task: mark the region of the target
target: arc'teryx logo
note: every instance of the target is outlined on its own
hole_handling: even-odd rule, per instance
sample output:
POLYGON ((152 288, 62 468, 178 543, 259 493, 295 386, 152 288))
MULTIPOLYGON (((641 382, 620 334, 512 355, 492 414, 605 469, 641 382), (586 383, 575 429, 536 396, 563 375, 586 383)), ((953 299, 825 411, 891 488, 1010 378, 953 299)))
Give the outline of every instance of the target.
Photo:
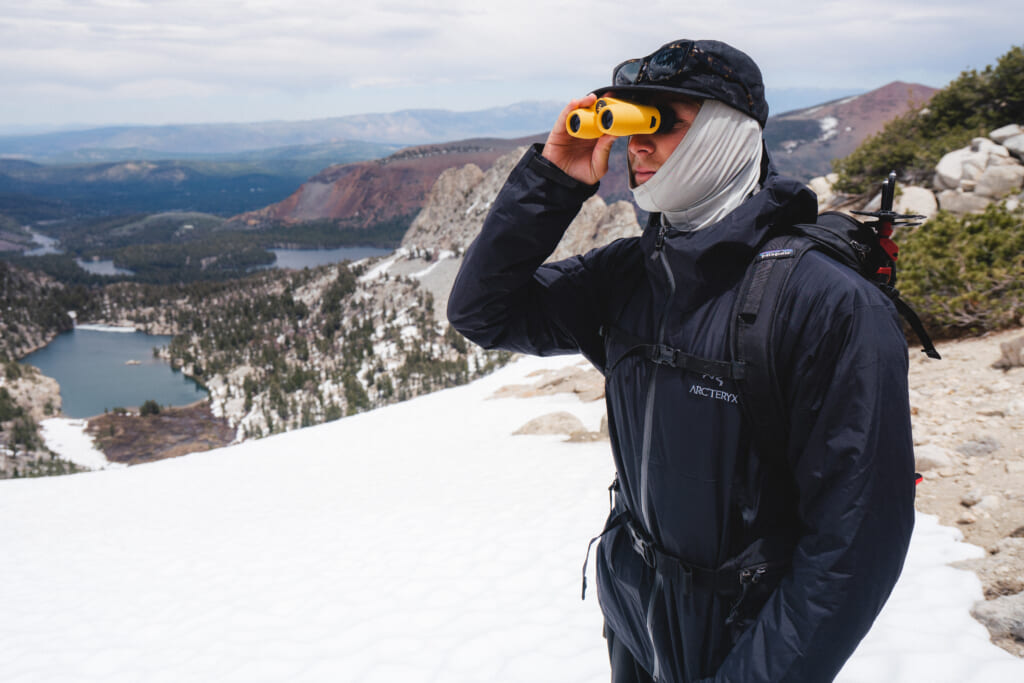
POLYGON ((723 390, 724 382, 721 378, 704 374, 701 379, 705 381, 713 382, 717 384, 719 388, 714 388, 695 383, 691 385, 689 393, 697 395, 706 398, 723 401, 733 404, 738 404, 738 397, 736 394, 723 390))

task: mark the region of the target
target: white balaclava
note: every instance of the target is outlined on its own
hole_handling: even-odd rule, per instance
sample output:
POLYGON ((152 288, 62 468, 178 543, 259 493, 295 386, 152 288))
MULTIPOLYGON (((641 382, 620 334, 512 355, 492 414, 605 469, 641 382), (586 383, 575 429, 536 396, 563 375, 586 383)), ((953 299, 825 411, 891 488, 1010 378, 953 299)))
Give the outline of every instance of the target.
POLYGON ((647 212, 659 212, 671 226, 683 230, 698 230, 713 224, 735 209, 757 188, 761 170, 762 146, 762 131, 756 120, 718 101, 709 99, 704 101, 685 137, 655 174, 642 184, 632 189, 636 203, 647 212))

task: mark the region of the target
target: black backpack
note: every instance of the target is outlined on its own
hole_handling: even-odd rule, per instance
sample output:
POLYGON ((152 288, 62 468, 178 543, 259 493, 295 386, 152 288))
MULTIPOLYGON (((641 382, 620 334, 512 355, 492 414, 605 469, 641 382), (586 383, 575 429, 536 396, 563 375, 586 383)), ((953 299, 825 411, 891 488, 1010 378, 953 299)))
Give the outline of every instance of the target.
POLYGON ((923 217, 894 214, 891 210, 896 175, 892 173, 883 190, 882 211, 858 213, 875 217, 875 221, 863 223, 848 215, 837 212, 827 212, 820 215, 816 224, 796 224, 785 234, 772 237, 764 244, 745 274, 733 312, 730 332, 733 348, 733 360, 743 369, 736 378, 745 412, 761 444, 785 443, 785 420, 781 414, 782 398, 768 342, 783 290, 797 263, 809 251, 816 250, 853 269, 876 284, 887 296, 918 337, 927 356, 936 360, 940 357, 918 316, 900 296, 895 286, 897 249, 891 238, 893 227, 918 225, 909 221, 923 217))
POLYGON ((817 223, 793 225, 768 237, 747 269, 731 314, 730 332, 732 361, 706 360, 681 350, 640 340, 610 325, 602 329, 602 334, 615 340, 624 353, 640 353, 655 363, 734 380, 738 388, 741 407, 765 452, 772 452, 787 441, 782 395, 771 352, 770 338, 783 290, 797 263, 808 251, 819 251, 872 281, 883 291, 920 339, 925 353, 936 360, 940 357, 918 316, 900 297, 895 285, 898 248, 891 239, 894 227, 913 227, 923 216, 895 214, 892 210, 896 179, 894 171, 883 184, 880 210, 875 212, 853 212, 876 219, 865 223, 839 211, 820 214, 817 223))

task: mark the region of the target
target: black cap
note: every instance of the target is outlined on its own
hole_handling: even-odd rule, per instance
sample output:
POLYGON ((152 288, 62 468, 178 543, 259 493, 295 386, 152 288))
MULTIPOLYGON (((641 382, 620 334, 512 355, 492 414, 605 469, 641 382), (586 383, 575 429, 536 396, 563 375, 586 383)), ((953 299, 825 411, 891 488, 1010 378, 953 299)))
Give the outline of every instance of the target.
POLYGON ((613 85, 593 91, 599 96, 611 91, 616 94, 661 92, 723 102, 756 120, 763 129, 768 116, 768 106, 764 96, 764 87, 761 73, 755 62, 743 52, 723 42, 711 40, 684 40, 672 41, 646 57, 625 61, 613 70, 613 85))

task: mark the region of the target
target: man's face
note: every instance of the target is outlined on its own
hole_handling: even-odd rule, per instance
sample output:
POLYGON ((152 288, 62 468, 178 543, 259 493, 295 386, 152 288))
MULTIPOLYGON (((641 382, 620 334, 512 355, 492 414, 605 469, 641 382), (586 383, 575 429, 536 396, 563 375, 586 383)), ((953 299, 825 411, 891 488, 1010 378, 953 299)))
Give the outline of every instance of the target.
POLYGON ((675 99, 653 103, 658 105, 671 107, 676 114, 676 124, 665 133, 634 135, 630 137, 627 149, 630 172, 630 183, 633 188, 642 184, 651 178, 664 163, 684 138, 700 109, 700 101, 675 99))

